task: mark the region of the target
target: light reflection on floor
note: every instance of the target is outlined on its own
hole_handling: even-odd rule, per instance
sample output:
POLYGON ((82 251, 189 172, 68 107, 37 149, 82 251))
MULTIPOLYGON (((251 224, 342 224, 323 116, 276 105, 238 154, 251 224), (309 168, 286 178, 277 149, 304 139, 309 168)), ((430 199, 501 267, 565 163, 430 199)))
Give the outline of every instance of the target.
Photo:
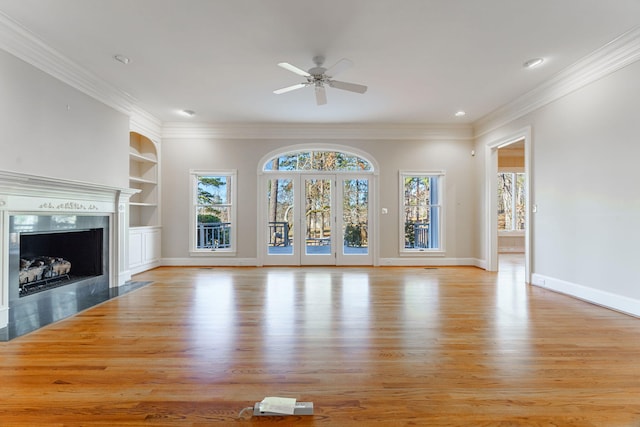
POLYGON ((529 305, 529 285, 525 284, 524 254, 509 254, 499 254, 499 268, 497 285, 495 289, 495 302, 494 329, 496 342, 496 349, 500 354, 495 358, 499 361, 496 368, 506 374, 511 375, 526 375, 530 365, 529 360, 532 351, 531 347, 529 305), (507 353, 512 357, 506 358, 500 356, 507 353))
MULTIPOLYGON (((403 271, 395 284, 394 269, 387 269, 389 277, 371 284, 370 268, 263 268, 256 285, 249 288, 239 285, 235 270, 213 269, 196 281, 193 321, 206 327, 193 328, 194 350, 204 359, 227 360, 229 364, 237 351, 237 337, 245 327, 257 327, 263 331, 259 338, 263 349, 262 358, 268 366, 294 363, 300 350, 313 345, 319 357, 332 357, 331 350, 337 340, 350 348, 353 354, 371 351, 371 342, 374 337, 386 337, 392 347, 421 353, 430 358, 435 357, 440 344, 456 344, 467 331, 493 330, 495 350, 517 354, 528 351, 529 333, 528 285, 524 283, 524 258, 510 254, 500 257, 500 270, 497 274, 493 298, 496 309, 484 324, 464 324, 464 316, 475 316, 474 308, 451 306, 448 299, 454 289, 440 283, 438 268, 403 271), (381 293, 395 301, 382 314, 372 307, 381 293), (451 320, 442 324, 442 318, 451 320)), ((513 363, 499 369, 518 370, 522 359, 515 357, 513 363)), ((349 357, 345 353, 335 357, 349 357)))

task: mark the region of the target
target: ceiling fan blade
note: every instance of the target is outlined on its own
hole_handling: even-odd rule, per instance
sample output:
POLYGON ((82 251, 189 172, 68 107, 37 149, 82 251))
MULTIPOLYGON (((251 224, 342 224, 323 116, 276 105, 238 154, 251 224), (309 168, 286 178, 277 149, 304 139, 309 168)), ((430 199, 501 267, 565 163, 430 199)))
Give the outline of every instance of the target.
POLYGON ((333 80, 329 80, 329 86, 335 88, 363 94, 368 90, 367 86, 363 85, 345 82, 333 80))
POLYGON ((317 105, 324 105, 327 103, 326 92, 325 88, 321 85, 316 85, 315 88, 316 99, 317 105))
POLYGON ((285 62, 282 62, 277 64, 280 67, 297 74, 304 77, 309 77, 310 75, 309 73, 297 67, 285 62))
POLYGON ((309 84, 307 83, 302 83, 290 86, 276 90, 273 91, 274 94, 281 94, 295 90, 305 87, 309 84))
POLYGON ((345 70, 349 68, 353 65, 353 62, 348 59, 344 58, 342 59, 341 59, 336 63, 328 69, 325 71, 325 75, 329 77, 333 77, 337 75, 345 70))

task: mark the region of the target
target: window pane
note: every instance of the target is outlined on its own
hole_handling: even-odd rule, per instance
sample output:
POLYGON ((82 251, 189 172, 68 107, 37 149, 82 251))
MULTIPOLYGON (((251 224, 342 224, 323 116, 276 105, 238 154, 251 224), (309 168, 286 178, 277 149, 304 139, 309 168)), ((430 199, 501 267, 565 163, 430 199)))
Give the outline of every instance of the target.
POLYGON ((196 248, 200 249, 211 248, 231 248, 231 207, 197 206, 196 248))
POLYGON ((293 255, 294 230, 293 215, 294 217, 293 206, 294 195, 293 182, 291 179, 286 179, 278 178, 267 181, 267 191, 268 225, 269 229, 268 234, 268 254, 293 255))
POLYGON ((404 249, 435 249, 439 248, 439 223, 440 219, 439 192, 438 176, 423 176, 403 176, 404 196, 404 249))
POLYGON ((331 253, 331 232, 332 228, 331 207, 331 179, 305 179, 305 230, 306 254, 311 255, 325 255, 331 253))
POLYGON ((198 176, 198 204, 204 205, 211 204, 230 204, 231 202, 230 176, 198 176))
POLYGON ((516 207, 515 230, 525 230, 525 173, 517 173, 516 176, 516 201, 515 205, 516 207))
POLYGON ((497 182, 498 188, 498 230, 505 231, 524 230, 525 224, 525 173, 499 173, 497 182))
POLYGON ((368 179, 350 179, 344 180, 343 195, 343 252, 345 255, 354 254, 368 254, 368 179))
POLYGON ((318 171, 369 171, 373 170, 371 163, 365 159, 347 153, 332 151, 316 151, 312 152, 296 152, 286 153, 274 158, 264 164, 264 171, 276 171, 274 170, 289 171, 302 170, 309 171, 313 170, 318 171))
POLYGON ((313 170, 320 171, 332 171, 336 170, 336 152, 313 152, 313 170))
POLYGON ((509 173, 498 173, 498 230, 513 230, 513 199, 514 189, 513 174, 509 173))
POLYGON ((195 175, 196 180, 195 197, 195 232, 194 245, 196 250, 227 250, 232 249, 233 224, 232 187, 232 174, 211 174, 195 175))
POLYGON ((306 152, 304 153, 299 153, 297 157, 297 170, 312 170, 312 162, 311 153, 306 152))

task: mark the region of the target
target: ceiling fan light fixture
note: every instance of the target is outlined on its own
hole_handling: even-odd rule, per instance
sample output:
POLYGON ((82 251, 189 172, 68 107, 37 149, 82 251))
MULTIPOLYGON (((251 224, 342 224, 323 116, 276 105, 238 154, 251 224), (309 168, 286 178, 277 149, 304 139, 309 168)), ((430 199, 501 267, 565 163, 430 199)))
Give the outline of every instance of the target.
POLYGON ((533 58, 528 60, 523 63, 523 67, 529 69, 535 68, 539 66, 544 62, 544 58, 533 58))
POLYGON ((466 112, 462 110, 460 110, 455 113, 456 118, 457 117, 462 117, 466 115, 466 112))
POLYGON ((334 80, 331 78, 335 75, 354 65, 350 60, 343 58, 331 67, 327 69, 323 67, 324 57, 320 56, 315 56, 313 60, 316 66, 308 70, 308 72, 286 62, 281 62, 276 65, 298 75, 306 78, 306 82, 296 84, 272 91, 275 94, 281 94, 309 86, 315 87, 317 105, 325 105, 327 102, 325 85, 337 89, 363 94, 367 91, 367 86, 358 84, 334 80))

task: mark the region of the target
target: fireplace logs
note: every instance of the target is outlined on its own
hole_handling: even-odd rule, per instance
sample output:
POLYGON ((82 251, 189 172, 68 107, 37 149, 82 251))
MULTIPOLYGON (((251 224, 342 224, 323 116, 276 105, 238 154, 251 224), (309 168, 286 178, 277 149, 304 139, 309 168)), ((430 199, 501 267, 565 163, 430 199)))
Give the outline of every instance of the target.
POLYGON ((20 296, 36 291, 45 290, 51 283, 70 278, 68 275, 71 269, 71 263, 63 258, 46 256, 40 256, 30 259, 20 258, 19 284, 20 288, 20 296))

